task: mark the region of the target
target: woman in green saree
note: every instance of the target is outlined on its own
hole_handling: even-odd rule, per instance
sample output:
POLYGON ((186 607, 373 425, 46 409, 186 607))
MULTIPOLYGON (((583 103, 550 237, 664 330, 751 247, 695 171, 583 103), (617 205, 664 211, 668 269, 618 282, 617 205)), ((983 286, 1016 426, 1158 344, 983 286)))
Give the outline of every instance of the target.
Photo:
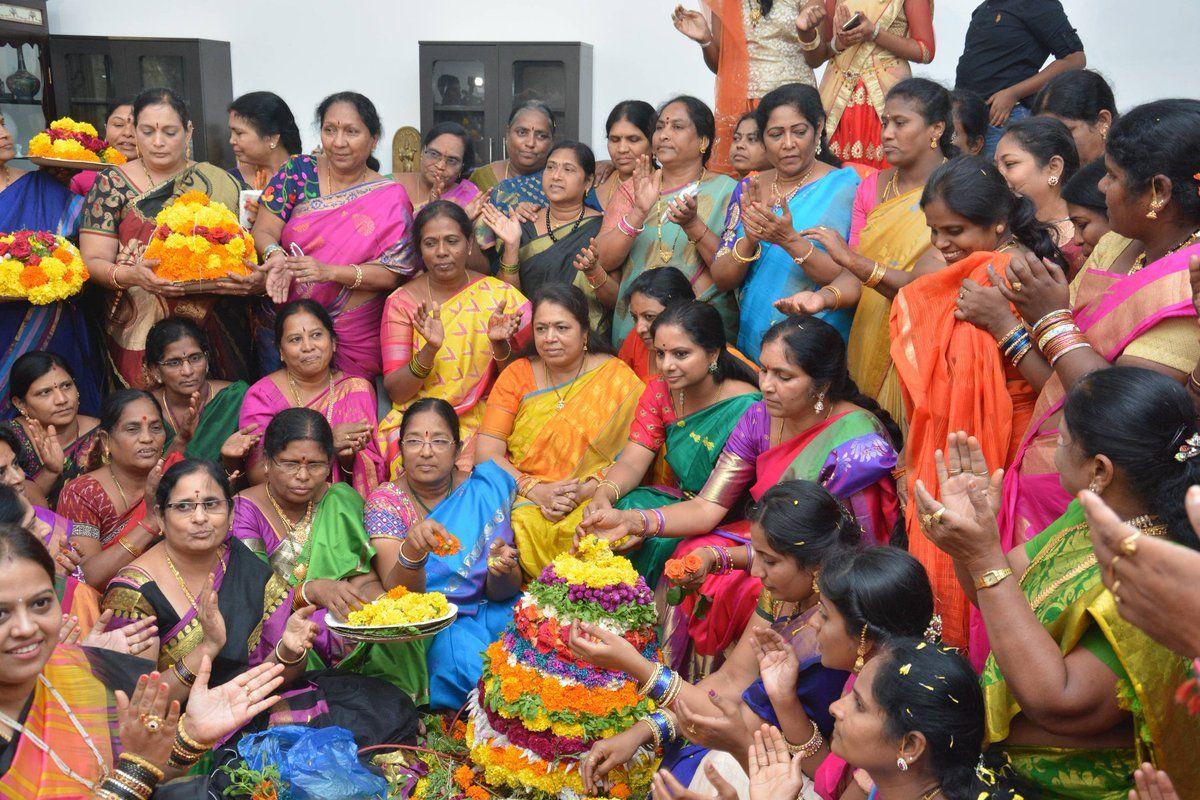
MULTIPOLYGON (((915 486, 918 510, 930 539, 953 558, 960 583, 983 617, 992 648, 982 676, 989 741, 1008 755, 1017 772, 1037 785, 1044 800, 1126 800, 1138 765, 1148 761, 1171 774, 1181 797, 1200 797, 1200 763, 1193 752, 1200 735, 1200 721, 1174 702, 1174 691, 1188 678, 1187 662, 1120 617, 1114 595, 1103 584, 1082 506, 1076 500, 1046 530, 1004 556, 996 521, 1002 470, 990 476, 979 445, 960 432, 949 435, 946 457, 937 459, 942 502, 933 499, 920 481, 915 486)), ((1085 489, 1099 496, 1136 530, 1122 547, 1134 553, 1138 537, 1161 536, 1195 548, 1198 540, 1186 517, 1184 499, 1187 487, 1200 481, 1200 435, 1188 391, 1170 378, 1140 367, 1115 367, 1084 375, 1068 393, 1055 461, 1063 488, 1075 496, 1085 489)))
POLYGON ((152 392, 163 408, 168 447, 178 434, 186 439, 184 457, 210 461, 223 461, 227 469, 239 469, 246 454, 260 439, 256 425, 239 432, 238 421, 243 398, 249 387, 243 380, 233 382, 211 379, 209 372, 210 343, 203 332, 192 320, 173 315, 155 323, 147 335, 144 366, 148 383, 155 387, 152 392))
MULTIPOLYGON (((265 431, 263 448, 267 467, 266 482, 241 492, 235 499, 231 533, 271 566, 273 572, 293 588, 299 603, 325 609, 336 618, 345 620, 350 612, 383 594, 382 584, 373 568, 375 552, 368 539, 363 520, 363 498, 347 483, 328 483, 329 469, 334 457, 332 429, 321 414, 308 408, 290 408, 277 413, 265 431)), ((338 669, 387 680, 413 697, 418 704, 424 702, 427 684, 423 644, 362 644, 339 661, 338 669)), ((320 660, 310 656, 309 668, 321 669, 320 660)), ((391 570, 391 563, 378 567, 391 570)))
MULTIPOLYGON (((710 304, 697 300, 669 306, 654 322, 651 329, 660 374, 649 382, 639 401, 627 443, 618 458, 595 487, 592 508, 655 509, 693 496, 703 488, 732 430, 749 406, 761 399, 754 373, 726 349, 719 312, 710 304), (649 474, 648 485, 640 485, 649 474)), ((633 564, 653 588, 657 584, 663 565, 679 544, 678 539, 662 537, 645 540, 638 552, 630 555, 633 564)))

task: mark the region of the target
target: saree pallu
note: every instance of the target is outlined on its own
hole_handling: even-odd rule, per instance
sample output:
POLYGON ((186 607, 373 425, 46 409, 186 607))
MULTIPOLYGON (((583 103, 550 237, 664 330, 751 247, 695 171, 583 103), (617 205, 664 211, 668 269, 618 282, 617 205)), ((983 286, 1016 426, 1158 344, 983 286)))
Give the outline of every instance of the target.
MULTIPOLYGON (((99 594, 84 582, 81 568, 77 567, 72 574, 62 574, 57 571, 54 580, 55 589, 64 613, 76 616, 81 630, 89 630, 99 616, 99 594)), ((52 558, 56 558, 74 535, 88 538, 99 538, 99 532, 95 527, 84 523, 76 523, 46 508, 34 506, 34 512, 38 521, 48 529, 39 536, 52 558)))
MULTIPOLYGON (((482 675, 482 651, 498 638, 511 619, 519 593, 506 600, 495 601, 486 597, 487 561, 492 543, 498 539, 513 545, 514 538, 508 516, 517 490, 513 477, 490 460, 475 467, 470 477, 430 511, 426 518, 438 521, 458 538, 463 547, 453 556, 430 555, 425 567, 426 591, 439 591, 460 608, 457 620, 430 640, 426 659, 429 675, 429 704, 434 709, 460 709, 482 675)), ((378 486, 367 502, 365 516, 368 536, 403 540, 420 517, 409 495, 392 482, 378 486)))
MULTIPOLYGON (((112 500, 97 479, 89 473, 75 478, 64 486, 56 511, 61 515, 77 523, 83 523, 88 529, 82 533, 78 531, 74 534, 90 537, 92 529, 98 530, 101 547, 106 549, 115 544, 126 534, 130 532, 144 519, 148 509, 145 496, 140 496, 125 512, 118 514, 112 500)), ((172 453, 164 459, 163 472, 184 458, 178 453, 172 453)))
MULTIPOLYGON (((889 317, 892 301, 875 290, 864 287, 853 317, 847 349, 849 372, 862 392, 873 398, 903 426, 907 425, 907 415, 890 351, 889 317)), ((917 261, 931 246, 924 212, 920 206, 922 187, 877 205, 870 211, 860 232, 857 252, 889 269, 911 272, 917 261)), ((867 185, 872 192, 876 189, 877 182, 871 181, 867 185)))
MULTIPOLYGON (((175 315, 189 318, 204 330, 212 347, 213 372, 219 377, 232 380, 253 380, 251 298, 212 294, 191 294, 178 298, 165 298, 136 286, 109 292, 103 325, 110 359, 121 384, 146 389, 143 367, 146 338, 151 327, 165 317, 175 315)), ((118 167, 102 172, 86 199, 81 231, 116 238, 122 247, 132 241, 149 243, 155 228, 155 216, 171 201, 188 191, 199 191, 230 208, 239 208, 239 185, 226 171, 208 163, 197 163, 173 179, 141 193, 118 167)))
MULTIPOLYGON (((418 400, 431 397, 445 400, 453 406, 459 418, 463 453, 470 454, 474 446, 473 437, 483 417, 486 396, 497 375, 497 364, 493 358, 488 333, 488 323, 493 312, 520 314, 520 328, 510 344, 514 353, 530 342, 531 304, 519 290, 496 278, 485 276, 472 282, 454 297, 441 305, 440 315, 446 337, 432 364, 432 370, 414 396, 403 403, 393 403, 391 410, 379 423, 377 439, 386 467, 385 475, 394 480, 403 470, 399 441, 399 428, 405 411, 418 400)), ((414 354, 426 345, 426 339, 412 326, 412 320, 424 298, 411 287, 400 287, 386 301, 381 332, 384 375, 407 368, 414 354)))
MULTIPOLYGON (((500 180, 489 191, 489 201, 505 214, 523 202, 538 206, 546 206, 549 202, 544 192, 543 181, 544 169, 524 175, 519 175, 500 180)), ((596 210, 601 210, 601 205, 595 191, 592 187, 584 198, 585 205, 596 210)))
MULTIPOLYGON (((508 459, 519 471, 548 482, 573 478, 581 480, 599 473, 613 462, 624 444, 639 395, 644 386, 620 360, 612 358, 571 382, 546 389, 538 389, 529 360, 522 359, 508 366, 494 390, 480 432, 507 440, 508 459), (502 394, 505 399, 497 403, 501 382, 507 383, 502 394), (513 396, 517 400, 515 414, 511 409, 513 396)), ((510 517, 522 568, 527 576, 534 579, 553 558, 570 548, 586 503, 558 522, 547 521, 537 505, 527 500, 517 500, 510 517)))
MULTIPOLYGON (((618 347, 634 328, 629 306, 629 285, 641 274, 647 270, 668 266, 675 266, 690 280, 698 299, 710 302, 720 313, 725 326, 726 342, 737 342, 738 315, 736 301, 732 293, 718 291, 695 247, 679 226, 662 218, 666 208, 685 186, 679 186, 664 192, 644 224, 644 230, 635 238, 623 268, 617 303, 613 312, 612 343, 618 347)), ((697 215, 711 231, 718 233, 723 230, 722 225, 736 182, 726 176, 707 174, 698 184, 697 215)), ((615 227, 620 219, 632 209, 633 203, 630 185, 626 183, 617 190, 604 214, 603 229, 615 227)))
MULTIPOLYGON (((34 350, 51 351, 63 358, 75 380, 80 396, 80 413, 98 415, 101 400, 99 360, 80 302, 78 296, 40 306, 21 300, 0 301, 0 396, 5 399, 10 395, 9 380, 13 363, 24 354, 34 350)), ((0 193, 0 233, 11 233, 20 230, 47 231, 76 241, 83 202, 81 198, 41 170, 24 174, 0 193)))
MULTIPOLYGON (((760 256, 749 265, 738 298, 741 313, 737 343, 739 349, 757 362, 760 358, 762 337, 772 325, 786 316, 773 305, 777 300, 801 291, 816 291, 819 287, 782 247, 769 242, 760 242, 760 256)), ((835 170, 800 189, 787 201, 794 229, 800 231, 816 227, 829 227, 844 238, 849 236, 853 203, 860 179, 855 170, 845 168, 835 170)), ((733 248, 744 232, 740 217, 740 205, 730 201, 726 227, 722 235, 718 257, 733 248)), ((835 327, 844 339, 848 336, 852 315, 849 309, 823 312, 817 315, 835 327)))
MULTIPOLYGON (((47 500, 51 506, 55 506, 59 495, 66 482, 88 471, 91 454, 98 440, 98 426, 64 445, 64 469, 47 494, 47 500)), ((20 443, 20 450, 17 454, 17 462, 28 477, 33 480, 42 472, 43 464, 32 441, 19 421, 13 419, 4 423, 17 437, 20 443)))
MULTIPOLYGON (((321 413, 333 427, 343 423, 364 422, 375 428, 377 424, 377 410, 373 386, 362 378, 343 376, 333 382, 332 388, 312 399, 306 406, 321 413)), ((257 423, 259 433, 264 432, 277 412, 293 407, 292 401, 284 396, 271 377, 267 376, 256 382, 244 395, 239 416, 238 428, 257 423)), ((349 481, 363 497, 382 479, 384 469, 383 458, 374 437, 369 437, 365 448, 357 453, 351 474, 347 475, 340 461, 335 458, 331 464, 330 481, 335 482, 349 481)), ((247 457, 247 467, 253 466, 263 457, 262 442, 247 457)))
POLYGON ((587 299, 589 320, 592 329, 605 338, 610 337, 611 313, 599 301, 583 273, 574 267, 574 259, 600 231, 603 218, 599 215, 585 218, 576 226, 572 223, 555 228, 555 240, 549 234, 539 235, 533 222, 521 222, 522 242, 519 253, 521 292, 531 299, 542 286, 553 283, 570 284, 580 289, 587 299))
MULTIPOLYGON (((1130 241, 1111 232, 1101 240, 1078 279, 1072 305, 1076 324, 1098 354, 1112 365, 1129 349, 1136 347, 1138 356, 1173 365, 1187 373, 1196 363, 1194 326, 1188 326, 1185 340, 1153 340, 1152 351, 1137 341, 1162 322, 1195 316, 1188 274, 1188 259, 1200 253, 1200 245, 1193 245, 1161 259, 1130 275, 1110 273, 1106 269, 1126 248, 1130 241)), ((1005 476, 999 521, 1002 544, 1006 551, 1023 542, 1061 515, 1072 498, 1061 488, 1054 460, 1061 409, 1067 390, 1056 373, 1050 376, 1038 397, 1030 423, 1005 476)))
MULTIPOLYGON (((635 488, 615 503, 617 509, 653 509, 685 500, 699 492, 712 472, 730 434, 740 418, 752 404, 761 400, 761 394, 751 393, 722 400, 704 409, 670 421, 663 432, 662 457, 675 479, 674 485, 654 485, 635 488)), ((630 556, 630 560, 652 589, 658 584, 663 566, 679 544, 676 538, 656 537, 644 541, 640 549, 630 556)), ((665 385, 658 381, 656 386, 647 387, 665 391, 665 385)), ((643 404, 639 403, 638 415, 642 413, 643 404)))
MULTIPOLYGON (((954 317, 957 293, 965 278, 990 287, 988 267, 1003 275, 1011 257, 1004 253, 980 252, 917 279, 900 290, 891 309, 892 356, 910 418, 905 453, 910 486, 919 479, 935 495, 939 492, 934 453, 944 448, 948 432, 965 431, 979 440, 988 465, 994 468, 1009 464, 1032 413, 1035 392, 1001 354, 994 338, 986 331, 954 317)), ((910 552, 924 565, 932 582, 936 611, 942 616, 944 642, 962 650, 968 645, 972 606, 957 581, 953 560, 927 538, 921 526, 914 496, 910 494, 905 517, 910 552)))
MULTIPOLYGON (((266 512, 242 494, 236 500, 231 534, 271 567, 272 572, 293 590, 304 580, 345 580, 372 572, 371 560, 375 554, 363 526, 363 499, 347 484, 331 484, 316 506, 310 530, 303 538, 277 529, 266 512)), ((423 643, 362 643, 343 656, 339 663, 328 663, 314 653, 309 654, 308 669, 336 668, 388 681, 405 692, 419 703, 425 700, 427 682, 423 643)))
MULTIPOLYGON (((195 433, 185 449, 185 454, 187 458, 219 462, 221 457, 221 449, 225 441, 238 430, 238 421, 243 399, 250 386, 244 381, 235 381, 216 394, 202 408, 195 433)), ((175 437, 176 432, 167 420, 164 420, 168 448, 175 437)))
POLYGON ((480 192, 488 193, 500 183, 501 179, 496 173, 491 163, 482 166, 474 170, 470 176, 470 182, 476 186, 480 192))
MULTIPOLYGON (((1027 599, 1047 595, 1033 611, 1065 656, 1079 646, 1093 653, 1117 675, 1117 702, 1133 716, 1134 737, 1127 749, 1109 750, 1062 749, 1014 746, 1014 769, 1036 784, 1046 800, 1073 798, 1125 799, 1132 784, 1131 770, 1146 761, 1169 773, 1180 797, 1200 797, 1200 762, 1195 757, 1195 743, 1200 740, 1200 718, 1193 717, 1174 699, 1175 688, 1188 679, 1190 671, 1186 660, 1164 648, 1119 615, 1113 595, 1103 586, 1082 506, 1073 500, 1062 517, 1025 545, 1032 564, 1020 582, 1027 599)), ((1022 711, 993 656, 989 656, 981 679, 986 707, 987 740, 1007 750, 1003 742, 1009 736, 1011 720, 1022 711)))

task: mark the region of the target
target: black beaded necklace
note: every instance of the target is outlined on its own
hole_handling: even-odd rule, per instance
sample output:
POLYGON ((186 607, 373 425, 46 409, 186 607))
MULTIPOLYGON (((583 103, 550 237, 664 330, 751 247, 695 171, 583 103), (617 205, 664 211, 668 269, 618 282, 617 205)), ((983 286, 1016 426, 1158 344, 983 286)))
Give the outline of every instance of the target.
MULTIPOLYGON (((547 204, 545 211, 547 233, 553 242, 558 242, 559 240, 554 234, 554 225, 551 216, 550 204, 547 204)), ((574 234, 577 231, 583 220, 586 212, 586 203, 582 203, 580 212, 571 229, 570 234, 574 234)))

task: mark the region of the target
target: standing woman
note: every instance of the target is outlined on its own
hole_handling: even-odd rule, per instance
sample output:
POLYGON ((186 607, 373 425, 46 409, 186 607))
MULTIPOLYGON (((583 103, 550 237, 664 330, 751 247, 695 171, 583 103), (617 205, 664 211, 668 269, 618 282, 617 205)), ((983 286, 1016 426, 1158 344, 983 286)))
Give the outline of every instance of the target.
MULTIPOLYGON (((383 478, 383 460, 375 441, 377 408, 373 384, 360 377, 348 375, 335 367, 334 360, 341 342, 328 312, 314 300, 296 300, 282 306, 275 320, 275 342, 284 366, 253 384, 244 396, 239 419, 239 429, 263 432, 277 413, 288 408, 311 408, 321 413, 332 427, 337 458, 331 469, 331 482, 350 482, 363 496, 383 478)), ((267 466, 260 445, 252 450, 246 457, 246 472, 251 484, 263 483, 267 466)))
MULTIPOLYGON (((800 233, 818 227, 830 227, 843 237, 849 234, 854 197, 860 181, 856 171, 842 167, 825 143, 824 114, 817 91, 810 86, 790 85, 778 88, 763 98, 755 113, 772 168, 743 183, 741 198, 721 239, 721 247, 712 266, 712 277, 719 288, 728 291, 740 288, 739 303, 741 314, 737 341, 739 350, 757 362, 764 333, 785 315, 773 305, 780 297, 830 284, 842 269, 829 255, 800 233)), ((851 315, 847 309, 829 313, 828 320, 844 337, 848 335, 851 315)))
POLYGON ((630 311, 635 325, 621 345, 617 357, 628 365, 643 382, 648 384, 659 371, 656 355, 654 351, 653 322, 670 306, 695 300, 695 295, 690 283, 681 271, 673 267, 666 267, 645 272, 632 282, 628 290, 630 311))
MULTIPOLYGON (((1105 159, 1099 158, 1082 167, 1063 187, 1062 195, 1067 204, 1067 209, 1074 231, 1073 243, 1081 251, 1084 261, 1089 258, 1101 239, 1111 231, 1105 194, 1099 187, 1106 174, 1105 159)), ((1068 277, 1075 278, 1074 273, 1068 277)))
POLYGON ((539 207, 545 203, 542 187, 541 174, 555 138, 556 127, 553 112, 541 101, 529 100, 515 106, 509 116, 505 142, 505 159, 489 163, 475 170, 471 175, 471 181, 487 194, 489 201, 507 213, 521 203, 528 203, 539 207))
POLYGON ((200 191, 231 209, 238 208, 239 185, 227 171, 213 164, 192 162, 189 155, 193 127, 184 101, 170 89, 147 89, 134 102, 135 135, 140 159, 102 171, 85 200, 79 244, 92 281, 105 291, 104 330, 109 359, 120 384, 144 388, 143 366, 146 336, 153 323, 180 310, 202 327, 216 345, 212 355, 218 372, 231 378, 247 379, 252 375, 250 305, 247 295, 261 290, 261 275, 230 276, 217 282, 216 288, 199 295, 154 273, 155 261, 146 261, 140 254, 154 233, 156 216, 168 202, 189 191, 200 191))
POLYGON ((397 477, 404 469, 400 441, 403 415, 412 404, 424 398, 437 398, 449 402, 458 414, 468 462, 474 449, 474 435, 483 417, 487 392, 516 351, 528 344, 531 308, 524 295, 505 281, 467 269, 474 242, 471 222, 465 210, 447 200, 437 200, 422 208, 414 221, 414 236, 422 263, 426 266, 424 280, 414 280, 392 292, 385 304, 381 334, 384 363, 383 383, 393 407, 379 423, 378 440, 386 465, 385 476, 397 477))
POLYGON ((702 13, 677 6, 671 16, 677 30, 700 45, 705 64, 716 76, 716 131, 713 146, 713 171, 729 175, 735 174, 728 156, 739 117, 755 108, 760 98, 784 84, 799 83, 816 86, 815 75, 806 62, 795 23, 805 0, 704 0, 704 5, 711 15, 711 23, 702 13))
POLYGON ((417 212, 430 203, 440 199, 447 200, 465 208, 480 194, 479 188, 467 178, 474 167, 476 157, 472 137, 460 124, 453 122, 442 122, 429 129, 423 137, 419 171, 400 173, 389 176, 404 186, 417 212))
POLYGON ((733 132, 730 153, 730 162, 735 174, 735 178, 740 181, 751 175, 768 169, 770 165, 754 112, 748 112, 739 118, 733 132))
POLYGON ((612 355, 608 342, 589 330, 586 299, 575 286, 552 283, 543 287, 533 299, 533 347, 504 370, 493 387, 480 429, 474 458, 477 465, 493 460, 515 478, 520 496, 512 510, 512 525, 522 567, 527 577, 536 577, 552 559, 570 547, 587 501, 582 485, 612 464, 625 440, 643 386, 630 369, 612 355))
POLYGON ((606 133, 609 158, 613 168, 611 174, 594 188, 602 210, 607 210, 619 187, 630 180, 638 160, 641 156, 650 154, 657 115, 652 105, 640 100, 626 100, 617 104, 610 113, 606 121, 606 133))
POLYGON ((652 172, 649 156, 640 157, 632 180, 621 186, 606 210, 602 232, 596 242, 600 267, 613 277, 596 290, 601 302, 614 309, 612 341, 615 347, 634 329, 627 298, 629 285, 644 271, 674 265, 689 278, 698 298, 712 302, 721 313, 728 342, 736 339, 737 323, 736 303, 731 293, 719 291, 709 271, 720 245, 719 232, 736 182, 706 168, 716 134, 712 111, 701 101, 691 96, 681 96, 667 102, 658 114, 652 149, 661 169, 652 172))
POLYGON ((910 64, 931 64, 935 54, 932 0, 823 0, 804 9, 797 22, 806 61, 814 69, 827 62, 820 87, 822 103, 828 114, 827 131, 831 152, 845 161, 882 169, 889 163, 883 148, 882 130, 885 100, 891 88, 912 75, 910 64), (860 21, 848 30, 844 27, 856 16, 860 21))
POLYGON ((378 174, 378 162, 372 154, 382 130, 374 104, 362 94, 341 91, 325 98, 317 108, 322 155, 297 154, 274 176, 261 197, 261 207, 269 213, 258 215, 253 236, 267 274, 267 293, 276 304, 307 298, 322 305, 333 319, 340 341, 335 365, 341 372, 371 381, 383 372, 378 335, 385 294, 419 271, 412 248, 412 205, 403 186, 378 174))
POLYGON ((1041 89, 1034 99, 1032 106, 1033 115, 1055 118, 1066 125, 1074 139, 1081 164, 1103 157, 1105 150, 1105 143, 1110 129, 1118 116, 1113 90, 1106 80, 1094 70, 1078 69, 1065 72, 1055 77, 1041 89))
POLYGON ((598 299, 596 292, 613 279, 605 272, 597 267, 589 245, 600 231, 603 216, 585 205, 586 196, 593 186, 596 166, 594 155, 588 146, 577 142, 558 142, 550 152, 542 177, 547 203, 533 221, 521 221, 514 215, 506 215, 492 204, 484 208, 483 221, 493 229, 504 246, 500 261, 500 278, 528 297, 534 295, 544 286, 551 283, 576 285, 588 299, 590 327, 602 336, 609 336, 609 311, 598 299), (581 260, 580 253, 588 250, 581 260))
MULTIPOLYGON (((282 98, 273 92, 258 91, 245 94, 234 100, 228 108, 230 137, 229 142, 237 163, 230 171, 243 189, 265 189, 267 183, 287 162, 290 158, 303 150, 300 134, 291 109, 282 98)), ((251 209, 251 227, 257 215, 258 204, 254 203, 251 209)))
POLYGON ((1047 117, 1035 117, 1011 124, 998 143, 994 161, 1013 191, 1030 198, 1036 206, 1038 219, 1053 226, 1057 230, 1056 243, 1067 259, 1073 273, 1083 265, 1082 251, 1074 243, 1074 229, 1062 193, 1062 185, 1074 175, 1080 163, 1070 131, 1061 122, 1047 117))

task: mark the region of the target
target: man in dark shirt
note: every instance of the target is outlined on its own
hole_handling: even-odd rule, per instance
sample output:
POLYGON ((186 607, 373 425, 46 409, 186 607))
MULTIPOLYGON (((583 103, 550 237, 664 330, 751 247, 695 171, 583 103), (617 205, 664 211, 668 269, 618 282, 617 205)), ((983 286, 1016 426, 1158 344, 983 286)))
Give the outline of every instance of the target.
POLYGON ((1007 123, 1029 115, 1028 101, 1056 74, 1086 66, 1086 58, 1082 42, 1067 17, 1059 0, 984 0, 973 13, 966 36, 964 50, 958 64, 956 86, 974 91, 986 98, 990 109, 990 125, 984 155, 991 157, 1007 123), (1056 59, 1042 69, 1047 57, 1052 55, 1056 59))

